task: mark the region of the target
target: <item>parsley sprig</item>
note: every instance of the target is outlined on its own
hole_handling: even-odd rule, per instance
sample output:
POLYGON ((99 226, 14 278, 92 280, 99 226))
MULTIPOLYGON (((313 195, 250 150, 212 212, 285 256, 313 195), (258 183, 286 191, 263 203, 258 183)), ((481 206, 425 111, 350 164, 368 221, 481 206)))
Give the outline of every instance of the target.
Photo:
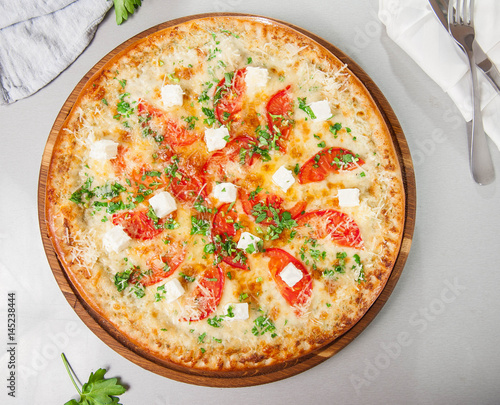
POLYGON ((117 26, 121 24, 128 19, 128 16, 133 14, 142 4, 142 0, 113 0, 114 5, 115 9, 115 14, 117 26))
POLYGON ((119 384, 117 378, 105 379, 104 377, 107 371, 101 368, 94 373, 91 373, 89 379, 80 389, 76 383, 64 353, 60 353, 67 372, 75 388, 78 392, 80 396, 79 401, 73 399, 65 403, 65 405, 101 405, 112 404, 119 405, 117 394, 118 396, 122 394, 127 390, 123 385, 119 384))

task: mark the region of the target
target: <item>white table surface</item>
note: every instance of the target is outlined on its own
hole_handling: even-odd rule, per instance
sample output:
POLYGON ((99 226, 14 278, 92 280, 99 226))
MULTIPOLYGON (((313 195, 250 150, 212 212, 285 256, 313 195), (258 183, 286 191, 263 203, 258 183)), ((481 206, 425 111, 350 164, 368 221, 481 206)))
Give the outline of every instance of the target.
POLYGON ((120 397, 123 404, 275 404, 349 403, 356 404, 500 404, 500 315, 500 268, 500 152, 492 148, 498 179, 493 185, 481 187, 472 182, 468 168, 465 124, 449 98, 387 36, 377 17, 378 2, 374 0, 345 1, 319 0, 299 1, 239 0, 183 1, 147 0, 134 16, 118 28, 111 10, 99 27, 93 41, 76 62, 46 87, 31 97, 0 108, 0 339, 2 350, 0 357, 0 404, 61 404, 77 396, 59 357, 63 351, 82 382, 100 366, 108 369, 107 377, 118 376, 130 388, 120 397), (171 19, 193 14, 216 11, 252 13, 281 19, 302 27, 322 37, 343 50, 363 68, 380 88, 392 106, 406 135, 414 160, 417 188, 417 217, 412 249, 398 284, 384 308, 359 337, 332 358, 306 372, 278 382, 247 388, 206 388, 173 381, 140 368, 110 349, 85 326, 64 298, 53 276, 42 247, 37 214, 37 192, 39 168, 46 140, 60 108, 81 77, 106 54, 125 40, 150 27, 171 19), (16 398, 8 397, 7 310, 7 292, 16 292, 17 313, 16 398))

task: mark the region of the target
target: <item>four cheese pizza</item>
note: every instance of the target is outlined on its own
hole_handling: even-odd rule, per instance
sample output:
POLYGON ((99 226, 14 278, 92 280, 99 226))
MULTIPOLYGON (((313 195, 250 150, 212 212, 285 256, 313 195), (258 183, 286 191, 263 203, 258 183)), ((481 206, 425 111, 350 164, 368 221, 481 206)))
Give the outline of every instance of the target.
POLYGON ((281 24, 253 17, 212 17, 182 23, 146 37, 111 59, 85 86, 57 138, 48 175, 46 214, 50 237, 69 279, 88 305, 107 320, 134 346, 162 361, 192 369, 226 371, 243 370, 275 364, 300 357, 342 335, 364 315, 384 287, 398 254, 404 223, 404 192, 399 164, 388 128, 368 92, 346 65, 313 40, 281 24))

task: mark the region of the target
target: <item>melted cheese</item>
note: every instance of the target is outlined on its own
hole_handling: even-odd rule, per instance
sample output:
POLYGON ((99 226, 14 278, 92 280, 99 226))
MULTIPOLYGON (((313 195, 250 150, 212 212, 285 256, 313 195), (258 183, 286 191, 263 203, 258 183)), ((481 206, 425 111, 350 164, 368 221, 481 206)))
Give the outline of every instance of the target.
MULTIPOLYGON (((166 36, 129 53, 117 60, 96 81, 105 93, 93 98, 91 90, 82 100, 62 134, 66 143, 76 142, 75 155, 61 188, 67 192, 59 197, 58 204, 65 208, 50 212, 72 261, 85 269, 92 282, 84 286, 100 308, 113 307, 106 315, 125 334, 149 348, 157 355, 185 365, 203 368, 218 367, 218 359, 238 348, 242 353, 227 355, 223 367, 236 368, 293 357, 314 348, 313 336, 317 334, 332 339, 342 332, 351 312, 357 314, 355 301, 373 300, 372 290, 379 291, 387 275, 381 258, 395 254, 387 246, 387 229, 401 221, 401 206, 393 206, 389 190, 399 190, 400 176, 387 168, 386 145, 376 137, 382 119, 367 110, 371 105, 366 96, 354 90, 349 84, 352 79, 347 66, 315 52, 315 43, 301 39, 284 45, 261 25, 229 24, 207 23, 205 28, 183 29, 184 41, 166 36), (308 234, 299 232, 292 238, 289 229, 277 241, 266 238, 267 226, 246 215, 240 198, 234 204, 242 229, 262 239, 265 248, 277 247, 285 250, 302 262, 312 276, 312 294, 303 299, 299 295, 300 306, 289 306, 268 269, 269 257, 263 253, 247 254, 248 271, 222 264, 226 278, 219 304, 214 293, 199 282, 204 270, 213 264, 215 257, 205 249, 215 235, 193 233, 192 216, 212 223, 212 216, 198 213, 191 205, 178 201, 174 217, 177 228, 163 230, 157 238, 131 241, 125 251, 104 253, 103 239, 113 215, 104 207, 95 207, 96 196, 77 207, 68 198, 91 177, 92 188, 117 183, 127 189, 108 201, 147 210, 150 196, 169 188, 165 181, 145 188, 153 192, 137 203, 137 175, 141 170, 158 171, 163 176, 173 154, 180 158, 180 166, 190 163, 200 175, 204 163, 213 153, 206 150, 203 140, 207 110, 213 109, 212 101, 202 101, 204 93, 213 99, 215 87, 226 74, 247 67, 250 57, 253 65, 266 68, 270 78, 257 94, 244 95, 242 111, 230 128, 230 138, 243 135, 255 136, 256 127, 265 128, 267 124, 265 105, 275 93, 290 86, 293 100, 293 128, 286 143, 287 154, 271 149, 268 162, 254 156, 255 163, 249 167, 234 159, 221 168, 227 181, 250 192, 260 187, 266 192, 282 198, 287 210, 297 202, 307 202, 306 211, 336 209, 343 212, 359 227, 364 243, 363 250, 338 246, 329 236, 312 243, 308 234), (286 192, 271 180, 280 166, 292 171, 297 164, 301 166, 323 148, 321 141, 327 146, 349 149, 365 161, 364 165, 330 174, 324 181, 305 184, 297 182, 286 192), (132 284, 118 292, 114 282, 116 275, 134 267, 146 271, 163 256, 170 258, 178 250, 185 252, 184 260, 166 280, 178 278, 186 292, 173 302, 166 303, 157 297, 159 284, 145 287, 143 298, 138 298, 132 284), (167 130, 165 122, 157 117, 147 121, 137 114, 137 106, 142 100, 162 112, 163 116, 187 127, 188 120, 199 140, 191 145, 165 148, 165 142, 157 137, 167 130), (92 143, 108 138, 119 144, 122 150, 116 160, 94 161, 89 158, 92 143), (298 106, 298 98, 307 98, 307 104, 325 99, 334 117, 325 122, 312 121, 298 106), (166 85, 180 85, 184 93, 183 104, 164 109, 160 90, 166 85), (249 318, 233 322, 226 322, 227 305, 240 301, 249 304, 249 318), (339 207, 337 193, 344 188, 360 189, 360 205, 352 207, 339 207), (199 316, 199 307, 211 306, 209 318, 220 317, 220 327, 214 327, 205 320, 186 322, 199 316), (273 357, 252 363, 251 351, 262 352, 264 347, 273 348, 273 357), (261 335, 252 332, 258 319, 276 328, 261 335), (80 213, 69 220, 75 225, 64 229, 63 222, 67 211, 80 213), (339 123, 342 129, 333 135, 329 126, 339 123), (371 286, 359 281, 363 272, 371 286), (363 267, 353 259, 358 254, 363 267)), ((220 205, 210 193, 206 201, 215 209, 220 205)))

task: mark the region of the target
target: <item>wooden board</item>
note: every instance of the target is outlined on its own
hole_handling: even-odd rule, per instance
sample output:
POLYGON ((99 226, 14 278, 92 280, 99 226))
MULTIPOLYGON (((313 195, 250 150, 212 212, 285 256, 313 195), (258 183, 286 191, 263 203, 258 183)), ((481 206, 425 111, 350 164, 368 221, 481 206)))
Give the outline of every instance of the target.
POLYGON ((274 382, 295 375, 311 368, 336 354, 362 332, 375 317, 389 298, 400 276, 409 253, 413 235, 416 207, 416 192, 413 166, 408 146, 400 125, 391 107, 381 92, 366 73, 353 61, 341 51, 326 41, 303 29, 281 21, 252 15, 231 13, 215 13, 190 16, 163 23, 149 29, 128 40, 109 53, 94 66, 81 80, 67 99, 57 117, 49 136, 42 159, 39 177, 38 203, 39 223, 43 242, 49 264, 64 296, 84 323, 106 344, 121 355, 138 365, 157 374, 182 382, 213 387, 242 387, 274 382), (53 148, 58 134, 65 120, 87 81, 105 64, 113 57, 138 40, 158 31, 190 20, 215 16, 242 16, 262 19, 287 26, 307 36, 321 45, 346 64, 368 89, 381 112, 391 133, 401 167, 406 197, 405 223, 402 243, 395 265, 384 289, 362 319, 343 335, 320 349, 294 360, 276 365, 237 373, 199 371, 187 369, 160 361, 142 351, 123 338, 115 327, 89 308, 68 279, 49 238, 45 218, 45 196, 47 176, 53 148))

